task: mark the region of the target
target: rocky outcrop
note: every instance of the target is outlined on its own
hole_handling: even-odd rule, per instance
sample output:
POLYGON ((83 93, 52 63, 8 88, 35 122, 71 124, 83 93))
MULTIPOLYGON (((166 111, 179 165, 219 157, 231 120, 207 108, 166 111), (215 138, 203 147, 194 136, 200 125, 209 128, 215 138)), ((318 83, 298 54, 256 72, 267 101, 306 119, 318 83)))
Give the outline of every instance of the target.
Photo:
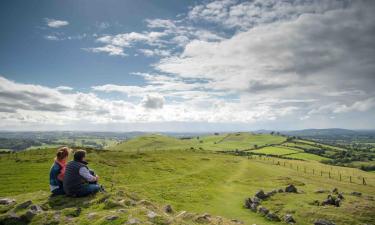
POLYGON ((293 185, 292 184, 288 185, 285 189, 285 192, 290 193, 298 193, 297 188, 293 185))
POLYGON ((315 225, 334 225, 336 224, 332 222, 324 219, 319 219, 315 221, 314 224, 315 225))

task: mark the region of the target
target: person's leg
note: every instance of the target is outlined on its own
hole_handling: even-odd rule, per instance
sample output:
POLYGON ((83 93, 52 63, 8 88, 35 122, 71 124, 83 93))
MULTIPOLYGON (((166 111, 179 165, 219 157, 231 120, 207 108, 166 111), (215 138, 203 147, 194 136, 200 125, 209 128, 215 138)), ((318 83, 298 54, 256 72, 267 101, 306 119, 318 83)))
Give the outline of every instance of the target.
POLYGON ((65 193, 63 187, 59 187, 58 189, 54 189, 52 192, 52 195, 55 195, 53 196, 58 195, 64 195, 65 193))
POLYGON ((77 197, 82 197, 97 193, 100 189, 100 186, 96 184, 85 184, 77 194, 77 197))

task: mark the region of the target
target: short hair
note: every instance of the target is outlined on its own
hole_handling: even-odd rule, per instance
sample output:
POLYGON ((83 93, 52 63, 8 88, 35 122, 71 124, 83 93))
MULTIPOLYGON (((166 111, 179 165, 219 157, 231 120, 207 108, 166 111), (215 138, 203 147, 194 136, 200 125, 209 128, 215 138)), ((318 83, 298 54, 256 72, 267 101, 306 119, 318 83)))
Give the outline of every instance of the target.
POLYGON ((56 157, 57 160, 62 160, 66 158, 69 154, 69 148, 65 146, 63 147, 61 147, 57 150, 56 157))
POLYGON ((77 150, 74 154, 74 160, 77 161, 82 161, 83 159, 86 155, 86 151, 84 150, 78 149, 80 150, 77 150))

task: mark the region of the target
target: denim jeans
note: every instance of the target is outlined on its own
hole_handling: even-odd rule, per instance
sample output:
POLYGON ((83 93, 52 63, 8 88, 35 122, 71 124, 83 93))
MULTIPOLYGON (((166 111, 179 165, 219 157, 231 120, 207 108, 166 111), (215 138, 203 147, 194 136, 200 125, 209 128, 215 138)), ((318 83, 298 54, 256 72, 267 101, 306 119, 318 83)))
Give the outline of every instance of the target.
POLYGON ((52 193, 53 196, 60 195, 64 195, 65 194, 64 190, 62 186, 61 186, 58 188, 53 190, 52 193))
POLYGON ((80 189, 76 195, 76 197, 82 197, 97 193, 100 189, 100 185, 96 184, 84 184, 80 189))

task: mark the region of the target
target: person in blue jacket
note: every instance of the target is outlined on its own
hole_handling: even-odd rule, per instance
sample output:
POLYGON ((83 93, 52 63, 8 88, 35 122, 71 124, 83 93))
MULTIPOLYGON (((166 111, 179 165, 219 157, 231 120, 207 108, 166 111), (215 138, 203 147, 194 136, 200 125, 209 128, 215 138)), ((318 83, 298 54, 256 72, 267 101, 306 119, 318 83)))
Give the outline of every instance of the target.
POLYGON ((69 148, 65 147, 62 147, 58 149, 55 160, 50 170, 50 189, 52 193, 52 195, 63 195, 65 194, 63 186, 63 181, 65 174, 66 162, 69 155, 69 148))

